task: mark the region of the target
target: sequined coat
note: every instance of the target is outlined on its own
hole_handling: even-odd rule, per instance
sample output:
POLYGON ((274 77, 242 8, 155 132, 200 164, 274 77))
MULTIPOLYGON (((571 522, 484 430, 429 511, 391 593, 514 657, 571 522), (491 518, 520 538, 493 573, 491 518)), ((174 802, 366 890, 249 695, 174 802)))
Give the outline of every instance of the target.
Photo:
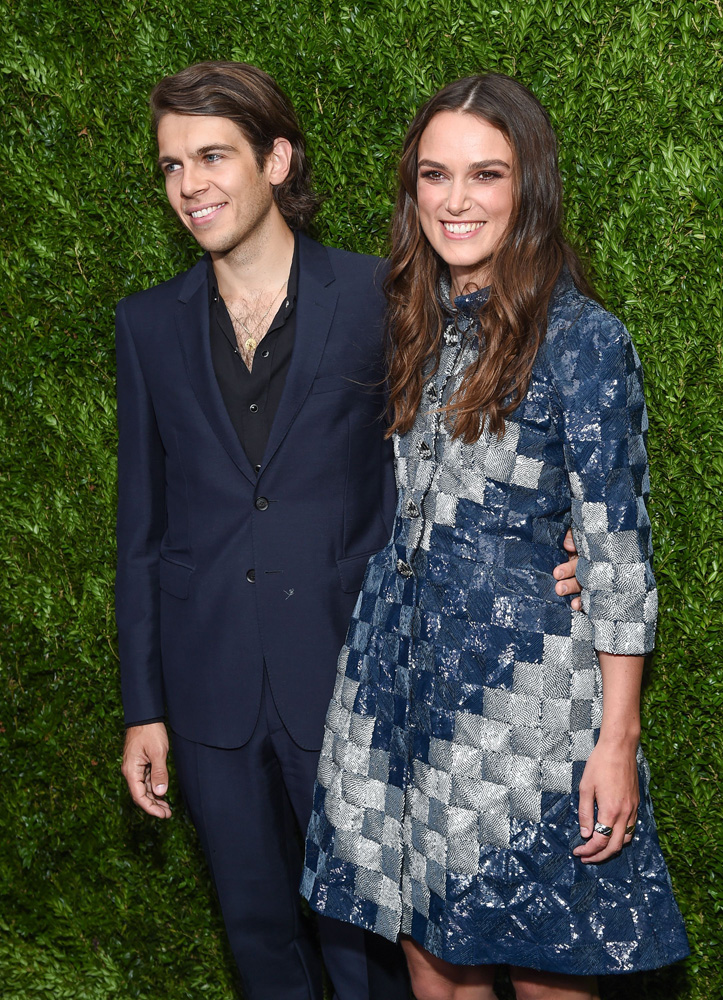
POLYGON ((644 756, 637 752, 642 802, 635 837, 619 856, 597 865, 584 865, 570 853, 579 841, 578 787, 586 761, 596 742, 602 714, 602 681, 596 651, 639 656, 653 647, 657 606, 646 499, 649 487, 645 442, 647 426, 640 361, 622 323, 580 293, 564 273, 554 292, 545 336, 525 399, 509 418, 501 440, 485 431, 473 445, 454 440, 438 407, 448 402, 478 349, 475 320, 482 292, 457 299, 458 321, 447 326, 438 369, 425 382, 425 398, 412 430, 396 440, 397 512, 391 541, 371 560, 339 662, 335 692, 328 712, 301 890, 316 910, 395 939, 407 933, 438 957, 459 964, 505 963, 572 974, 595 974, 655 968, 687 955, 686 937, 656 836, 644 756), (583 587, 581 613, 555 593, 552 570, 564 557, 561 543, 570 524, 580 556, 577 575, 583 587))

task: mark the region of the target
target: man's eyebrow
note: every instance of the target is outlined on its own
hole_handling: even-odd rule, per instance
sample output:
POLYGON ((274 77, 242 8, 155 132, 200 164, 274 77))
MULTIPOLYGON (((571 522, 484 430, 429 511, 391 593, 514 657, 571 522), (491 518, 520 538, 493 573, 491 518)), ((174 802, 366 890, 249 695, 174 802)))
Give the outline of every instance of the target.
MULTIPOLYGON (((468 170, 471 171, 487 169, 494 166, 504 167, 509 169, 509 164, 505 161, 498 159, 493 159, 489 160, 483 160, 468 164, 468 170)), ((427 159, 419 160, 418 167, 430 167, 444 170, 448 169, 446 165, 438 162, 427 159)))
MULTIPOLYGON (((214 143, 200 147, 192 154, 194 158, 199 158, 212 152, 238 152, 237 147, 228 144, 218 143, 214 143)), ((178 162, 178 158, 171 156, 160 156, 157 161, 159 168, 166 164, 178 162)))

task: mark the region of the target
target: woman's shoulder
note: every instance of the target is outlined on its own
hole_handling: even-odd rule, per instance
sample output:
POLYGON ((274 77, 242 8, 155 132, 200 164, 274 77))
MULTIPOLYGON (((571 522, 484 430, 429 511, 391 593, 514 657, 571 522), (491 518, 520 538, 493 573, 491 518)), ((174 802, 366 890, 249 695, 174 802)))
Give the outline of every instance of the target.
POLYGON ((634 365, 637 360, 629 333, 621 320, 606 309, 600 303, 586 295, 578 289, 569 271, 564 269, 557 281, 549 304, 547 330, 542 349, 543 356, 550 364, 554 375, 562 377, 573 372, 579 377, 586 371, 592 375, 604 359, 629 355, 629 359, 634 365))

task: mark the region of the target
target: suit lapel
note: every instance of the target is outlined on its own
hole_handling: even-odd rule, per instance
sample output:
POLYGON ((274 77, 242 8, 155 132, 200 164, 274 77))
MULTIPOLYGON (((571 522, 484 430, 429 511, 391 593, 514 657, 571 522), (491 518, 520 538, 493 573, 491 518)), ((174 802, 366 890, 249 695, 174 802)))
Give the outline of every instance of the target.
POLYGON ((175 305, 177 331, 189 379, 195 394, 208 422, 232 460, 240 470, 253 484, 256 480, 256 476, 231 422, 219 388, 212 362, 210 347, 208 286, 207 277, 207 258, 203 257, 189 272, 175 305))
POLYGON ((326 248, 299 232, 299 277, 296 308, 297 312, 294 347, 286 382, 272 427, 262 463, 262 470, 269 462, 283 441, 308 394, 321 361, 336 306, 338 296, 334 289, 334 276, 326 248))

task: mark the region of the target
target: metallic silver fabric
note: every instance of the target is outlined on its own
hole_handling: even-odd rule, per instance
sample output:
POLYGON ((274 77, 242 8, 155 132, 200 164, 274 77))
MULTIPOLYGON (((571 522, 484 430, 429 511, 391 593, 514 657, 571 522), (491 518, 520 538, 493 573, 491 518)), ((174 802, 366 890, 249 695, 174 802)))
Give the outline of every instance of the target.
POLYGON ((439 407, 448 402, 480 347, 475 333, 480 294, 456 300, 458 316, 445 331, 439 366, 426 380, 425 400, 412 430, 395 442, 399 500, 392 539, 370 563, 340 659, 321 757, 301 891, 316 910, 391 938, 407 933, 435 955, 458 964, 507 963, 574 974, 632 971, 663 965, 687 954, 687 941, 656 836, 644 756, 637 753, 642 799, 635 837, 619 856, 597 866, 584 865, 570 853, 579 840, 577 804, 579 780, 597 738, 602 714, 602 683, 596 650, 638 655, 653 646, 657 604, 647 512, 646 416, 639 359, 623 326, 596 304, 584 298, 565 275, 558 284, 528 393, 499 439, 487 431, 471 446, 453 438, 439 407), (584 610, 576 613, 554 590, 553 567, 565 558, 561 543, 569 524, 577 541, 584 610))

